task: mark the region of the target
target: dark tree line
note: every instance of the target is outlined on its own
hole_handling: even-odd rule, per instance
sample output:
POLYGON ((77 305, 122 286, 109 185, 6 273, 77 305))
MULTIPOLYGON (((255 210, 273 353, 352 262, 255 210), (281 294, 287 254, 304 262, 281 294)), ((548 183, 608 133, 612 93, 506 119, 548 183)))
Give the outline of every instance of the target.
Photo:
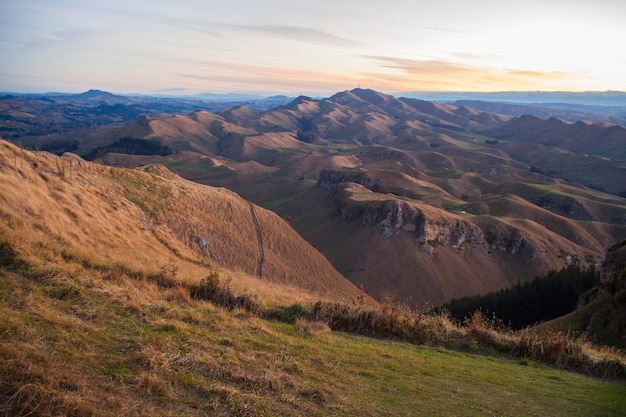
POLYGON ((489 315, 493 314, 506 325, 516 330, 564 315, 575 310, 579 295, 600 284, 599 274, 594 268, 586 269, 571 266, 558 271, 552 271, 531 281, 505 289, 479 296, 471 296, 454 299, 444 306, 448 309, 453 317, 459 320, 463 320, 477 310, 481 310, 489 315))
POLYGON ((87 160, 92 160, 101 158, 108 153, 119 153, 131 155, 158 155, 165 156, 174 152, 170 147, 162 145, 158 140, 143 139, 128 137, 124 138, 121 138, 115 142, 106 146, 96 148, 83 157, 87 160))

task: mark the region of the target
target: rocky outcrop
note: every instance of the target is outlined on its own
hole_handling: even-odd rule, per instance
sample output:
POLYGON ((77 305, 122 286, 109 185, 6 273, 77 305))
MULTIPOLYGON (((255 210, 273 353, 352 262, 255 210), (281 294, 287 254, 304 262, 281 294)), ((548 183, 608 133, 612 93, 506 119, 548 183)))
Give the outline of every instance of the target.
POLYGON ((608 250, 604 261, 602 265, 601 274, 601 283, 605 286, 612 286, 613 294, 625 289, 626 289, 626 239, 611 246, 608 250))
POLYGON ((376 188, 376 182, 364 172, 323 171, 318 180, 319 186, 330 191, 324 203, 331 211, 334 218, 344 222, 359 222, 363 227, 372 226, 376 227, 384 238, 389 239, 401 233, 412 234, 424 252, 433 255, 438 246, 452 248, 461 252, 469 247, 487 255, 497 251, 518 257, 527 261, 557 261, 564 266, 573 265, 583 267, 598 266, 599 259, 591 259, 556 248, 541 249, 541 245, 526 231, 503 222, 474 222, 446 211, 416 202, 409 202, 388 194, 377 193, 371 190, 376 188), (347 182, 353 180, 359 182, 347 182))
MULTIPOLYGON (((355 183, 341 183, 335 185, 333 190, 326 199, 325 204, 332 212, 334 217, 347 222, 359 221, 364 226, 375 225, 386 239, 403 232, 413 234, 419 243, 432 248, 440 245, 460 249, 466 244, 487 251, 488 243, 482 230, 476 225, 452 215, 436 218, 429 215, 417 205, 386 196, 380 199, 373 198, 365 201, 359 201, 351 198, 352 195, 369 191, 365 186, 355 183)), ((521 241, 513 244, 500 244, 497 248, 501 250, 509 250, 513 252, 521 245, 521 241)), ((494 244, 501 241, 493 238, 494 244)), ((326 178, 325 183, 331 182, 326 178)))
POLYGON ((600 270, 600 285, 586 292, 579 297, 577 304, 577 309, 585 309, 590 315, 585 324, 583 335, 594 341, 604 344, 615 346, 622 349, 626 348, 626 239, 615 244, 608 249, 600 270))

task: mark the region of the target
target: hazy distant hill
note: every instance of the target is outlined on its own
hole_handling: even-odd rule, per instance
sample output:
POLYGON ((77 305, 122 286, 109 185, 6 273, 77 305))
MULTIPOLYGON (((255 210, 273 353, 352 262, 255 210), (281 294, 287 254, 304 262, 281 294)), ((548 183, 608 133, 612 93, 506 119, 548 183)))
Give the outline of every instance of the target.
POLYGON ((607 126, 594 123, 579 121, 575 123, 570 123, 554 118, 544 119, 533 116, 522 116, 513 119, 495 128, 482 131, 488 135, 500 139, 506 139, 552 147, 556 147, 571 151, 578 154, 593 154, 620 161, 626 159, 626 128, 619 126, 607 126))
POLYGON ((557 118, 563 120, 572 122, 581 121, 590 121, 598 123, 607 123, 619 125, 625 128, 626 124, 626 103, 623 107, 607 106, 602 106, 580 105, 565 103, 558 103, 526 104, 493 102, 474 100, 457 100, 450 104, 457 106, 465 106, 488 112, 496 113, 514 117, 519 117, 525 115, 532 115, 544 118, 557 118))
MULTIPOLYGON (((290 98, 283 96, 265 97, 234 95, 203 95, 189 97, 122 96, 99 90, 91 90, 78 94, 49 93, 45 94, 5 94, 0 97, 0 136, 5 139, 20 140, 28 144, 34 136, 56 134, 109 125, 117 125, 135 120, 141 116, 157 116, 187 113, 197 110, 218 111, 224 108, 244 104, 256 110, 262 111, 288 102, 290 98)), ((61 141, 53 146, 49 146, 49 150, 58 152, 77 149, 77 145, 61 141)))
POLYGON ((602 125, 527 118, 520 119, 461 106, 391 96, 359 88, 322 99, 299 97, 287 104, 259 113, 241 105, 212 113, 199 110, 185 116, 144 117, 123 126, 33 138, 27 145, 43 147, 56 141, 79 141, 78 153, 84 155, 125 138, 148 139, 174 150, 170 155, 140 155, 124 153, 104 153, 103 163, 131 167, 158 161, 192 181, 230 188, 245 198, 281 214, 304 237, 322 252, 341 273, 376 297, 391 293, 413 304, 440 304, 454 297, 495 290, 568 265, 586 266, 600 263, 607 245, 626 236, 626 200, 616 195, 626 190, 625 162, 621 155, 626 143, 625 129, 602 125))
POLYGON ((530 91, 522 92, 518 91, 488 92, 424 92, 414 91, 410 92, 397 93, 398 96, 407 97, 414 97, 426 100, 450 102, 460 100, 476 100, 492 102, 534 104, 569 105, 599 106, 606 107, 626 107, 626 92, 620 91, 598 91, 580 92, 558 91, 530 91))

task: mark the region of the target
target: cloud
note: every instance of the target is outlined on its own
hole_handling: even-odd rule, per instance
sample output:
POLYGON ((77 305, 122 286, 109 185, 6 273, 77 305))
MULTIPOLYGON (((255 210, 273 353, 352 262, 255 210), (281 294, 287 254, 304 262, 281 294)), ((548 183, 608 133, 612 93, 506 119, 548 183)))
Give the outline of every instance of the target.
POLYGON ((362 44, 356 41, 338 36, 332 34, 328 32, 305 27, 282 25, 222 25, 228 28, 259 33, 296 41, 346 47, 351 47, 362 46, 362 44))
POLYGON ((288 93, 319 92, 328 93, 352 88, 358 85, 358 80, 346 76, 313 71, 297 70, 280 67, 273 67, 249 65, 225 64, 215 63, 205 67, 206 73, 180 73, 176 74, 182 84, 186 80, 193 84, 193 88, 202 90, 227 91, 264 91, 288 93))
POLYGON ((160 21, 163 22, 162 23, 173 27, 180 28, 201 33, 207 35, 215 37, 223 37, 223 35, 216 31, 208 29, 209 23, 200 21, 196 21, 176 19, 164 19, 160 21))
POLYGON ((398 71, 394 73, 387 72, 369 73, 369 76, 391 85, 395 84, 410 85, 414 88, 426 90, 446 90, 461 89, 465 91, 478 90, 486 91, 519 89, 523 90, 543 88, 552 84, 578 78, 580 74, 559 71, 547 72, 515 69, 497 68, 487 66, 471 65, 445 60, 416 60, 385 56, 365 56, 379 63, 379 67, 398 71))

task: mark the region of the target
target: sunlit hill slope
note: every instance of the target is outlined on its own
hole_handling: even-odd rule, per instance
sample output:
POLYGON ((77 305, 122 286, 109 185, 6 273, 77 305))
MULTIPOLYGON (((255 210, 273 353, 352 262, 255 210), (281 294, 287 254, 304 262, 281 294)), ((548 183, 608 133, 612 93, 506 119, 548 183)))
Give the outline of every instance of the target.
POLYGON ((62 253, 64 257, 75 259, 89 265, 113 265, 117 263, 148 274, 157 273, 162 269, 175 269, 180 280, 197 281, 213 271, 232 281, 232 286, 242 291, 255 291, 270 300, 277 297, 298 298, 310 294, 325 298, 352 298, 364 294, 335 271, 328 261, 294 232, 286 222, 273 213, 247 202, 228 190, 208 187, 184 180, 162 167, 154 166, 138 170, 112 168, 87 162, 71 154, 61 157, 46 153, 30 153, 3 141, 0 145, 1 217, 0 234, 19 251, 37 258, 32 261, 38 263, 62 253))

